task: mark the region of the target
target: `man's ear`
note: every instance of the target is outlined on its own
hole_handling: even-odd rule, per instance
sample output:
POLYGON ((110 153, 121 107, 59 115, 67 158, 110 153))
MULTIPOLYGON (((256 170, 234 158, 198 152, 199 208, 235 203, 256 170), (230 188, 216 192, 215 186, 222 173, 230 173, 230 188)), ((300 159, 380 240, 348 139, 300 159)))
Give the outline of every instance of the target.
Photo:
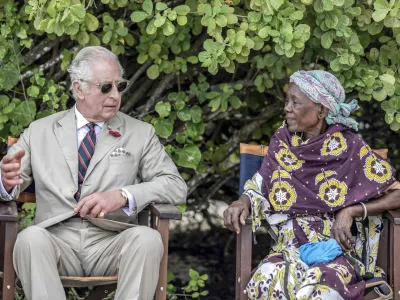
POLYGON ((75 93, 79 99, 83 99, 84 97, 84 95, 81 85, 78 80, 74 80, 73 85, 72 83, 72 87, 75 92, 75 93))

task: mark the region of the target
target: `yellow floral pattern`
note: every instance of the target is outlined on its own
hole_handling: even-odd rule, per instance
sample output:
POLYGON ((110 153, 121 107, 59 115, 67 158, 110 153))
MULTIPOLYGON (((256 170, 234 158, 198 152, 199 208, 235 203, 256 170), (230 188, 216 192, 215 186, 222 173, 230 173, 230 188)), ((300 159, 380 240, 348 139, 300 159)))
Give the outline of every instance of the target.
POLYGON ((277 212, 278 211, 285 211, 287 210, 296 202, 297 196, 295 189, 291 187, 289 183, 284 181, 279 181, 281 182, 275 182, 269 195, 269 197, 271 204, 277 212))
POLYGON ((331 155, 335 156, 339 156, 341 153, 347 149, 347 145, 346 140, 341 132, 336 132, 331 135, 325 140, 321 150, 321 155, 324 156, 331 155))
POLYGON ((277 161, 286 171, 290 172, 296 170, 300 168, 304 162, 304 160, 299 160, 290 150, 285 148, 286 149, 281 149, 275 156, 277 161))
POLYGON ((343 182, 341 182, 335 179, 331 179, 320 185, 319 192, 318 196, 330 207, 335 207, 339 206, 343 204, 345 200, 345 196, 347 193, 347 185, 343 182))
POLYGON ((379 183, 383 183, 390 179, 392 177, 392 173, 390 165, 384 160, 379 160, 376 156, 372 154, 372 155, 368 156, 366 160, 364 168, 364 172, 366 176, 369 180, 378 182, 379 183))

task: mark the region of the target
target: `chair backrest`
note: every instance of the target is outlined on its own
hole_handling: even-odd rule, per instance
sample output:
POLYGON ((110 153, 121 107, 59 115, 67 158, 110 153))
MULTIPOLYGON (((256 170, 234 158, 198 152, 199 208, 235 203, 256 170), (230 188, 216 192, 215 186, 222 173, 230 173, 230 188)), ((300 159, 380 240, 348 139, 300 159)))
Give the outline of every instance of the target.
MULTIPOLYGON (((241 143, 240 146, 240 185, 239 196, 243 193, 244 189, 244 185, 247 180, 251 179, 254 174, 258 171, 261 166, 264 156, 267 155, 268 150, 268 146, 260 145, 249 144, 245 144, 241 143)), ((387 149, 377 149, 373 151, 382 157, 386 159, 388 151, 387 149)))

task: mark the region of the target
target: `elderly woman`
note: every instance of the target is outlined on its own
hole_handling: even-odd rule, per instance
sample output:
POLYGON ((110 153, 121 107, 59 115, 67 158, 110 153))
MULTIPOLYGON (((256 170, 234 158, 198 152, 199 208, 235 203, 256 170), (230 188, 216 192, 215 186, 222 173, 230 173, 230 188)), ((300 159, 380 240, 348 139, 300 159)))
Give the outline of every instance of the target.
MULTIPOLYGON (((253 220, 253 232, 259 228, 262 220, 266 220, 270 226, 269 232, 274 241, 272 250, 254 271, 246 291, 250 299, 362 299, 365 285, 361 279, 382 276, 383 272, 376 264, 380 233, 382 229, 380 214, 385 211, 400 208, 400 193, 393 168, 370 148, 356 133, 358 124, 349 114, 359 108, 355 100, 346 105, 344 89, 333 74, 322 71, 298 71, 291 76, 285 106, 286 120, 271 139, 268 151, 258 172, 246 183, 243 195, 224 212, 225 225, 237 233, 251 209, 253 220), (301 259, 300 246, 313 242, 322 242, 331 240, 343 254, 327 262, 308 264, 301 259)), ((309 258, 320 258, 318 253, 310 251, 309 258)))

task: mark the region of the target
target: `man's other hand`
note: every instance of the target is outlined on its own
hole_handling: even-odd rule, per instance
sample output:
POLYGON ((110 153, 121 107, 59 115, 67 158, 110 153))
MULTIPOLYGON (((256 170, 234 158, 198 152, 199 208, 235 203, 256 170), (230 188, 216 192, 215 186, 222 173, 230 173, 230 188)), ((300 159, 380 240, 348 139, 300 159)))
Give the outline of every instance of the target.
POLYGON ((90 216, 95 218, 98 217, 103 218, 104 216, 117 210, 126 205, 126 199, 122 195, 120 191, 112 191, 110 192, 97 192, 85 197, 79 201, 77 205, 74 209, 75 212, 79 212, 82 218, 90 214, 90 216))
POLYGON ((3 185, 6 191, 10 193, 13 188, 17 185, 23 184, 23 179, 21 179, 21 158, 25 155, 25 151, 22 149, 17 152, 11 155, 7 155, 3 157, 2 163, 0 169, 1 167, 1 176, 3 185))

